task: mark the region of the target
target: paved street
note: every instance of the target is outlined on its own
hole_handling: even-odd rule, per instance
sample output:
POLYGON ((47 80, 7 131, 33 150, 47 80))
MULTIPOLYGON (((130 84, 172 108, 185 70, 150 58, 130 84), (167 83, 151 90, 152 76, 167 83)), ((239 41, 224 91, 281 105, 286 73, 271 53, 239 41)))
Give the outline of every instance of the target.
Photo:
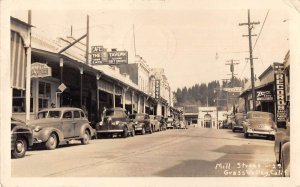
POLYGON ((17 177, 81 177, 131 176, 136 177, 203 177, 218 176, 222 177, 227 176, 280 176, 279 170, 274 168, 274 164, 273 141, 261 139, 245 139, 242 133, 234 133, 226 129, 206 129, 191 127, 187 130, 181 130, 177 129, 160 132, 154 134, 138 135, 124 139, 120 138, 92 140, 90 144, 84 146, 76 142, 69 145, 61 146, 54 151, 40 150, 28 151, 25 158, 12 160, 12 176, 17 177))

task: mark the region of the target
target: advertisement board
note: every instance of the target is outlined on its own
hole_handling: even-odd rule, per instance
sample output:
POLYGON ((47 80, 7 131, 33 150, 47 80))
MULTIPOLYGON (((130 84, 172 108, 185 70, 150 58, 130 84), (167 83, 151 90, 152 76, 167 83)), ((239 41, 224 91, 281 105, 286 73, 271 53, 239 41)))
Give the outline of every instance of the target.
POLYGON ((285 82, 284 65, 280 63, 274 63, 274 74, 275 92, 276 110, 275 116, 276 116, 275 122, 276 120, 277 124, 277 127, 281 128, 285 128, 286 124, 286 105, 285 86, 285 82))
POLYGON ((128 64, 128 52, 126 51, 113 51, 107 52, 107 50, 101 46, 92 46, 91 49, 91 64, 94 65, 113 65, 124 64, 128 64))
POLYGON ((48 66, 45 64, 37 62, 31 64, 31 76, 32 78, 45 77, 52 76, 52 68, 48 66))
POLYGON ((256 90, 256 97, 257 101, 272 101, 274 100, 272 91, 270 90, 256 90))
POLYGON ((160 80, 155 80, 155 98, 158 99, 160 98, 160 80))
POLYGON ((110 51, 112 52, 108 52, 108 63, 109 65, 118 64, 128 64, 128 52, 126 51, 110 51))

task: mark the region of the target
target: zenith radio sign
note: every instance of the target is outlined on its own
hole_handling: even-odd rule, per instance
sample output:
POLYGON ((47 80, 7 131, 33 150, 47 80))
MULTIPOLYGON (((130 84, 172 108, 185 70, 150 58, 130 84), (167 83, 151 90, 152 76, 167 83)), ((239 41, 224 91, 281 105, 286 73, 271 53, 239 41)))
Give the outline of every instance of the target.
POLYGON ((274 63, 274 73, 275 89, 276 107, 276 120, 278 128, 283 127, 283 129, 286 125, 286 107, 285 88, 285 82, 284 65, 280 63, 274 63))

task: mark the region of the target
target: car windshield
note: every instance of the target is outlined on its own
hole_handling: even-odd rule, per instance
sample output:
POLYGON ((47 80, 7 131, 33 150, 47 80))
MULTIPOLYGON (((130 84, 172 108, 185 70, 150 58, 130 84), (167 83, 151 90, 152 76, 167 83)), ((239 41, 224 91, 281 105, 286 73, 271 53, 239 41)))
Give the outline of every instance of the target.
POLYGON ((43 112, 39 112, 37 117, 39 118, 37 119, 52 118, 60 118, 61 114, 61 112, 59 111, 41 111, 43 112))
POLYGON ((108 110, 105 112, 105 116, 113 117, 117 118, 125 116, 123 114, 123 111, 121 110, 108 110))
POLYGON ((167 120, 168 122, 172 122, 174 120, 172 118, 168 118, 167 120))
POLYGON ((134 115, 129 115, 130 120, 131 119, 142 120, 144 119, 144 115, 138 115, 132 114, 134 115))

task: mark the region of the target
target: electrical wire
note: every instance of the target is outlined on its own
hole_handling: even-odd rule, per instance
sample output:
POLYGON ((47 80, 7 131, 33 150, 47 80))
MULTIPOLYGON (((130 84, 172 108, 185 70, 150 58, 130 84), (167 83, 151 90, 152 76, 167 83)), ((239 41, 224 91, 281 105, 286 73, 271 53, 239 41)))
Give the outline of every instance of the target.
POLYGON ((248 63, 248 58, 247 60, 244 67, 242 72, 239 77, 239 81, 240 79, 243 74, 248 63))
POLYGON ((270 10, 268 10, 264 20, 263 24, 261 28, 258 36, 254 44, 253 51, 255 49, 257 42, 260 36, 265 24, 267 18, 270 10))

